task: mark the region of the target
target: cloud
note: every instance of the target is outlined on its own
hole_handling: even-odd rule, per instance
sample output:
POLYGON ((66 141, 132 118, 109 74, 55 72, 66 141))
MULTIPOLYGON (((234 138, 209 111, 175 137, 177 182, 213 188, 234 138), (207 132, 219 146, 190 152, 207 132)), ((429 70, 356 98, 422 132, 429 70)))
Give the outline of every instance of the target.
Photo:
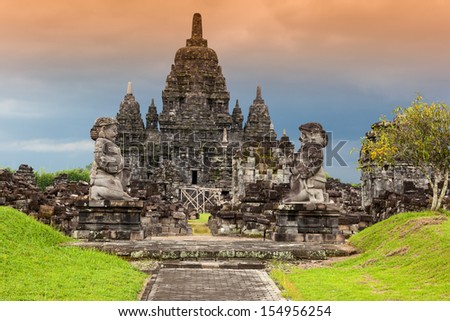
POLYGON ((37 152, 41 153, 46 152, 60 153, 77 152, 89 152, 93 151, 93 142, 89 140, 84 140, 74 141, 70 142, 52 139, 34 139, 30 140, 12 141, 0 144, 0 151, 8 151, 13 150, 18 151, 37 152))
POLYGON ((44 116, 43 112, 39 112, 40 109, 37 103, 26 101, 14 99, 4 99, 0 101, 0 118, 4 119, 21 118, 21 119, 26 118, 40 118, 44 116))

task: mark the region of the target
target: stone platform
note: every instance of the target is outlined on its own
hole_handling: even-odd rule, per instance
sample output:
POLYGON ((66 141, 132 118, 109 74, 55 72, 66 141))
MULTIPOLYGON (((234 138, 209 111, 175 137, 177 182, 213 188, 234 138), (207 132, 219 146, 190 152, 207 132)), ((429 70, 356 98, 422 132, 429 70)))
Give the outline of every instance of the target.
POLYGON ((301 243, 283 242, 275 242, 271 240, 244 238, 222 237, 181 236, 179 237, 154 237, 150 240, 136 241, 85 242, 67 243, 66 246, 77 246, 85 248, 93 248, 130 259, 184 260, 216 260, 239 259, 247 259, 245 258, 264 260, 320 260, 338 256, 348 256, 356 253, 356 249, 344 244, 322 244, 305 242, 301 243))
POLYGON ((345 239, 343 235, 339 232, 339 219, 340 213, 334 204, 328 203, 316 203, 306 202, 302 203, 288 203, 280 204, 275 214, 276 218, 276 227, 272 239, 279 242, 307 242, 330 243, 344 243, 345 239))
POLYGON ((142 201, 129 201, 107 200, 95 201, 92 200, 88 201, 79 201, 75 204, 79 211, 78 222, 76 229, 73 234, 73 238, 92 240, 144 240, 144 232, 141 225, 141 216, 144 209, 144 205, 142 201))

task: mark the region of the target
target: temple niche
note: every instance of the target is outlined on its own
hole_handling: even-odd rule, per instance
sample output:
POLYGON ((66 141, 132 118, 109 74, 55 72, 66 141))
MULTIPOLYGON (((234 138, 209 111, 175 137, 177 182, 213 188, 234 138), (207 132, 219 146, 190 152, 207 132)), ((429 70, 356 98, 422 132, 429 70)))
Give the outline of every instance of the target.
POLYGON ((186 45, 177 51, 162 92, 162 109, 158 114, 158 107, 152 99, 145 118, 145 126, 140 111, 140 106, 133 94, 131 84, 128 85, 127 92, 121 104, 117 119, 119 123, 117 142, 125 159, 125 166, 131 169, 131 183, 142 187, 149 183, 165 184, 163 194, 167 192, 173 198, 177 189, 184 186, 198 186, 222 189, 223 195, 231 195, 234 191, 243 195, 243 179, 247 182, 265 179, 288 183, 286 164, 287 155, 293 153, 294 146, 285 134, 279 142, 269 114, 269 109, 262 98, 261 87, 257 86, 256 95, 245 123, 241 107, 237 100, 231 114, 229 108, 230 95, 216 52, 208 46, 207 40, 203 38, 202 16, 196 12, 193 17, 191 37, 186 40, 186 45), (245 170, 245 178, 241 177, 241 183, 237 182, 238 171, 245 170), (236 169, 238 163, 242 163, 243 168, 236 169), (171 177, 168 185, 166 177, 171 177))

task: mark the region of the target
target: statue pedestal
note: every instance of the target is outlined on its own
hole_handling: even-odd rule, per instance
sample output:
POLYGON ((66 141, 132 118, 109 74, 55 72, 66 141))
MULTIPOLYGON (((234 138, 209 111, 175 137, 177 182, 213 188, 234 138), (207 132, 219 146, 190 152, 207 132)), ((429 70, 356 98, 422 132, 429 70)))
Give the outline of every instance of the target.
POLYGON ((73 234, 73 238, 93 240, 143 240, 145 236, 141 224, 141 215, 144 209, 144 203, 140 201, 105 200, 97 201, 89 200, 91 201, 78 201, 76 205, 79 211, 78 224, 73 234))
POLYGON ((344 236, 339 233, 338 222, 340 214, 337 208, 332 203, 312 203, 306 202, 296 203, 292 202, 279 205, 275 213, 276 217, 276 224, 275 231, 272 237, 273 241, 284 242, 305 242, 328 243, 344 243, 344 236))

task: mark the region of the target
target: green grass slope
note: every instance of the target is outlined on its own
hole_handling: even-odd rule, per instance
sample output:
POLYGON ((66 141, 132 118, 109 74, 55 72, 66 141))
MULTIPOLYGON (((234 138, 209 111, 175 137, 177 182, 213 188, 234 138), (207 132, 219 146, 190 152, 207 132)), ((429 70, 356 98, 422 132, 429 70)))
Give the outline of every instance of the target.
POLYGON ((40 223, 20 212, 7 207, 0 207, 0 300, 16 301, 21 300, 55 300, 88 301, 92 300, 101 301, 105 300, 120 301, 136 300, 145 279, 146 275, 138 271, 125 261, 119 258, 99 252, 70 247, 60 247, 59 243, 71 241, 71 239, 54 230, 50 227, 40 223))
POLYGON ((285 265, 280 265, 272 271, 272 276, 285 290, 285 295, 294 300, 408 300, 416 301, 425 300, 450 300, 450 226, 449 213, 444 214, 429 212, 399 214, 376 224, 352 237, 349 241, 364 253, 333 264, 329 267, 306 269, 285 265))

